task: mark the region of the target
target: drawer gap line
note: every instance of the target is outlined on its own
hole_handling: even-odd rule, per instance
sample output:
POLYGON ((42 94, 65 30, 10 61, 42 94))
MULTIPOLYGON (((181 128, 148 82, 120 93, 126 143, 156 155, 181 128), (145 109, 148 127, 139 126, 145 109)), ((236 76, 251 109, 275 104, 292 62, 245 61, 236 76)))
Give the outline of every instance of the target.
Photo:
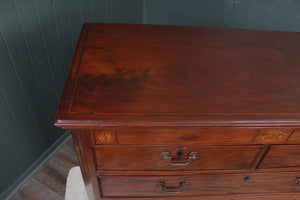
POLYGON ((259 152, 256 156, 250 167, 251 172, 252 171, 256 170, 262 161, 269 150, 270 148, 270 144, 268 144, 264 146, 259 152))

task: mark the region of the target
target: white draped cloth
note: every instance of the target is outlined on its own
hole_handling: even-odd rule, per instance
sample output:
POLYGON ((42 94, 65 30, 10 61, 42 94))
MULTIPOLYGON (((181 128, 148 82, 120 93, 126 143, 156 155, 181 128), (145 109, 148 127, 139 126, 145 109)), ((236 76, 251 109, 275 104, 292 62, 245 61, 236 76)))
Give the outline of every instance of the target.
POLYGON ((66 187, 65 200, 89 200, 87 194, 81 172, 79 165, 75 167, 71 168, 68 175, 66 187))

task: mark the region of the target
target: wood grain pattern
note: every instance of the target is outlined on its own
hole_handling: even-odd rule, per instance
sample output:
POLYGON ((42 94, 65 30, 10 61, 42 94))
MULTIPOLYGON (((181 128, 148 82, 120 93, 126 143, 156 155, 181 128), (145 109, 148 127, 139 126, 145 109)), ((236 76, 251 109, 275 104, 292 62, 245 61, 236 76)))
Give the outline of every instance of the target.
POLYGON ((134 147, 128 146, 124 147, 120 146, 103 146, 95 149, 95 153, 97 161, 98 170, 155 170, 215 170, 226 169, 231 170, 235 169, 237 170, 248 169, 261 147, 257 146, 208 146, 204 147, 194 146, 152 146, 134 147), (198 152, 198 157, 192 160, 191 163, 184 166, 173 166, 168 163, 181 162, 186 162, 189 154, 193 152, 198 152), (162 152, 169 152, 175 159, 171 161, 165 160, 161 155, 162 152), (175 154, 182 149, 183 155, 179 159, 175 154))
POLYGON ((300 71, 298 67, 300 60, 296 52, 300 50, 300 33, 291 33, 210 28, 147 25, 97 24, 85 24, 80 36, 54 123, 63 128, 70 129, 73 134, 87 190, 91 199, 132 199, 147 198, 166 199, 179 196, 193 199, 194 197, 216 199, 223 195, 228 199, 243 199, 278 198, 299 198, 300 188, 296 180, 300 175, 300 167, 297 160, 299 152, 300 101, 300 71))
POLYGON ((160 144, 179 145, 183 143, 187 145, 195 145, 218 144, 264 144, 273 143, 280 144, 295 143, 299 143, 300 139, 298 136, 300 132, 298 129, 287 129, 253 128, 252 129, 246 128, 187 128, 183 129, 179 128, 166 128, 152 129, 142 128, 136 129, 132 128, 130 129, 118 129, 118 144, 128 145, 133 144, 147 144, 151 145, 160 144), (292 141, 289 137, 293 136, 292 141), (275 135, 278 134, 278 137, 275 135))
POLYGON ((271 145, 270 149, 269 150, 264 159, 260 165, 259 168, 275 168, 294 167, 299 167, 300 165, 300 145, 289 145, 285 146, 279 145, 271 145))
POLYGON ((93 141, 90 136, 89 133, 93 133, 88 130, 75 130, 77 131, 72 131, 72 135, 75 146, 78 159, 86 188, 88 196, 91 199, 100 199, 100 195, 99 186, 98 182, 96 178, 96 169, 94 163, 94 159, 92 149, 90 148, 93 144, 93 141))
POLYGON ((83 118, 87 121, 83 124, 111 124, 120 122, 124 123, 141 121, 145 122, 152 121, 152 125, 159 125, 159 122, 166 121, 173 123, 191 120, 196 125, 209 125, 217 123, 221 126, 226 124, 237 123, 241 126, 249 123, 278 124, 283 126, 292 125, 299 125, 300 113, 298 113, 300 97, 299 88, 299 69, 296 67, 300 60, 296 53, 300 48, 297 44, 300 39, 299 33, 291 33, 245 30, 192 27, 142 25, 102 24, 87 24, 84 29, 84 46, 77 49, 74 59, 79 61, 73 62, 69 77, 70 81, 65 90, 55 124, 67 124, 77 126, 75 122, 83 118))
MULTIPOLYGON (((298 200, 299 198, 300 193, 288 194, 283 194, 277 193, 274 195, 275 194, 253 195, 246 194, 244 195, 219 195, 199 196, 184 196, 184 200, 258 200, 256 199, 262 200, 260 199, 269 200, 298 200)), ((129 198, 125 197, 127 198, 118 197, 103 197, 102 200, 124 200, 129 198)), ((159 197, 160 200, 182 200, 183 197, 159 197)), ((145 200, 145 199, 144 197, 133 197, 129 199, 132 200, 145 200)), ((147 197, 146 200, 157 200, 157 198, 155 197, 147 197)))
POLYGON ((102 185, 104 191, 103 195, 112 197, 117 196, 123 197, 130 196, 136 197, 143 196, 169 196, 210 195, 223 195, 242 194, 265 193, 271 193, 292 192, 298 193, 300 192, 300 188, 298 184, 296 184, 295 179, 299 176, 299 172, 289 172, 287 173, 283 173, 277 174, 273 173, 258 174, 260 173, 248 174, 218 175, 188 176, 156 176, 147 177, 139 176, 116 176, 118 177, 110 176, 106 176, 100 177, 102 185), (162 180, 171 186, 177 186, 179 182, 188 182, 189 186, 181 192, 174 194, 166 193, 160 189, 158 185, 162 180), (273 181, 275 177, 276 181, 273 181))

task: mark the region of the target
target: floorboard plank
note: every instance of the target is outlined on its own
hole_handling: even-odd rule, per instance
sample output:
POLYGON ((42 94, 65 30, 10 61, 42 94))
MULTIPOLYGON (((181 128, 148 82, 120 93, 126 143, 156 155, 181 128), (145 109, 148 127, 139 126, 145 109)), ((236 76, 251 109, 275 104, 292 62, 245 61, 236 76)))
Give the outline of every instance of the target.
POLYGON ((58 151, 41 169, 38 173, 23 186, 21 190, 20 190, 10 199, 13 200, 63 200, 65 195, 65 191, 67 176, 70 169, 75 166, 79 166, 74 145, 71 138, 63 147, 63 148, 58 151))

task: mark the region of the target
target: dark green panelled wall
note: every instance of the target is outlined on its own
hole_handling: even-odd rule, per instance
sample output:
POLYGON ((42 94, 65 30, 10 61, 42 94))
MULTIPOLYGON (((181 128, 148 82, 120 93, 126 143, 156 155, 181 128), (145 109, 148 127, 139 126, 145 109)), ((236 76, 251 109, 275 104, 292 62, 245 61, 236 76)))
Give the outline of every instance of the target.
POLYGON ((33 168, 60 145, 68 135, 64 131, 52 125, 72 56, 82 24, 86 22, 140 23, 149 24, 164 24, 255 29, 290 31, 300 31, 300 0, 0 0, 0 200, 8 197, 24 178, 28 177, 33 168))

